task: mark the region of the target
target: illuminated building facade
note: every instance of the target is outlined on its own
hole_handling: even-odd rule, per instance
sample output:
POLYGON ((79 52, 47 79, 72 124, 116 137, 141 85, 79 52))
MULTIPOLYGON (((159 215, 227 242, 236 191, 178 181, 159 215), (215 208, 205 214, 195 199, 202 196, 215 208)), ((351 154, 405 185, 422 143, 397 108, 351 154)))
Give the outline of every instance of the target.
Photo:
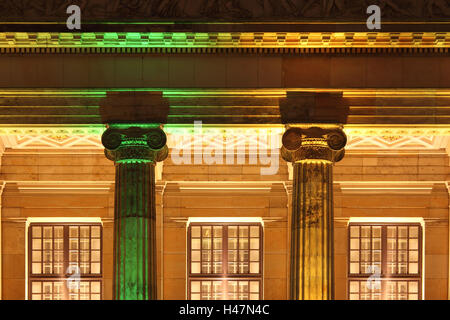
POLYGON ((450 58, 449 8, 444 0, 393 5, 390 1, 379 1, 383 14, 383 30, 367 30, 364 3, 356 1, 345 7, 338 1, 322 1, 320 6, 302 1, 261 2, 253 1, 193 1, 189 7, 185 1, 137 1, 127 7, 121 2, 96 0, 82 6, 82 29, 67 32, 65 6, 56 0, 44 9, 37 6, 26 8, 7 0, 0 7, 0 32, 1 242, 1 299, 332 299, 449 299, 449 214, 450 58))

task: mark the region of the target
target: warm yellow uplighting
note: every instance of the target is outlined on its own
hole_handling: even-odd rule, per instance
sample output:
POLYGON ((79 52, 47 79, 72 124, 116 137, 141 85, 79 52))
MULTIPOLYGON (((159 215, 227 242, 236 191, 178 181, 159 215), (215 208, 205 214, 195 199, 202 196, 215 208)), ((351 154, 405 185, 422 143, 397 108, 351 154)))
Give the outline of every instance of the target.
POLYGON ((188 220, 187 227, 191 223, 261 223, 263 226, 263 219, 259 217, 190 217, 188 220))
POLYGON ((73 48, 83 51, 91 52, 93 48, 104 53, 112 49, 117 49, 123 51, 130 49, 141 51, 152 52, 158 50, 183 48, 190 52, 194 52, 203 49, 232 48, 275 48, 305 49, 314 48, 405 48, 434 48, 445 49, 450 46, 450 34, 446 32, 402 32, 402 37, 396 32, 301 32, 220 32, 218 37, 216 32, 203 33, 191 32, 118 32, 103 32, 89 33, 85 32, 69 33, 47 32, 0 32, 0 48, 2 52, 17 49, 26 49, 33 51, 37 48, 41 48, 66 51, 73 48))
POLYGON ((423 227, 425 226, 425 222, 423 218, 419 217, 351 217, 348 222, 349 224, 352 223, 420 223, 423 227))
POLYGON ((296 163, 300 163, 315 164, 328 163, 332 163, 331 161, 319 159, 304 159, 306 160, 301 160, 296 162, 296 163))
POLYGON ((102 222, 101 218, 95 217, 42 217, 31 217, 27 219, 27 228, 30 223, 102 223, 102 222))

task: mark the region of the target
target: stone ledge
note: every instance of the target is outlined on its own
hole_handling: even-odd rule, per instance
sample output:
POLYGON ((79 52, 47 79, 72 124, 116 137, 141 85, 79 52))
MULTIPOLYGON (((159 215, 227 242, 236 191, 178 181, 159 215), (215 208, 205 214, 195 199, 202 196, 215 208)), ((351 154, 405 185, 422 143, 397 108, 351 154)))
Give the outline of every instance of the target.
POLYGON ((119 53, 136 54, 149 53, 215 53, 219 51, 236 51, 242 53, 248 53, 263 52, 267 49, 271 49, 271 53, 285 53, 289 52, 306 53, 383 53, 379 49, 387 48, 396 51, 414 52, 421 53, 425 51, 447 52, 450 47, 450 32, 319 32, 202 32, 154 32, 128 33, 124 32, 72 33, 44 32, 0 32, 0 53, 71 53, 75 54, 84 53, 114 54, 119 53))

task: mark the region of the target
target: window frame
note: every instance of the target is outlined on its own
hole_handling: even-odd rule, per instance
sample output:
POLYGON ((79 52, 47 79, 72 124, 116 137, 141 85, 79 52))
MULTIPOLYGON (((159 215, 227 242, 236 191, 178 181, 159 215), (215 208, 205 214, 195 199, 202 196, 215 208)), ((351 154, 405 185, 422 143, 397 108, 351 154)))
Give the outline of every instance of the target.
MULTIPOLYGON (((381 272, 380 276, 381 284, 381 300, 386 300, 387 293, 385 289, 389 280, 397 282, 402 281, 410 282, 414 280, 418 281, 418 300, 422 300, 423 270, 423 243, 424 237, 422 224, 418 222, 366 222, 349 222, 347 230, 347 299, 350 300, 350 285, 351 281, 367 281, 374 273, 360 273, 356 274, 350 272, 351 256, 351 226, 358 226, 381 227, 381 272), (388 260, 387 256, 388 252, 387 243, 388 238, 387 233, 387 227, 400 227, 408 227, 408 236, 405 238, 408 239, 408 249, 409 247, 409 227, 418 227, 418 274, 390 274, 388 271, 388 260)), ((398 253, 398 232, 397 230, 396 239, 396 250, 398 253)), ((408 252, 406 261, 409 269, 409 254, 408 252)), ((359 238, 360 240, 362 238, 360 233, 359 238)), ((361 241, 360 243, 360 249, 361 251, 361 241)))
MULTIPOLYGON (((187 232, 187 279, 187 288, 188 300, 191 300, 191 281, 222 281, 224 288, 227 288, 228 281, 259 281, 259 300, 262 300, 263 296, 263 269, 264 255, 263 257, 264 229, 262 223, 254 222, 201 222, 194 222, 189 224, 187 232), (228 273, 228 226, 238 226, 259 227, 259 273, 233 274, 228 273), (226 228, 222 229, 222 273, 212 273, 208 274, 202 273, 191 273, 192 263, 192 227, 196 227, 194 226, 206 227, 210 226, 213 231, 213 227, 221 226, 226 228)), ((249 273, 250 271, 250 249, 248 249, 249 253, 249 273)), ((227 290, 223 294, 224 297, 228 295, 227 290)), ((239 247, 238 249, 238 259, 239 257, 239 247)), ((201 265, 202 260, 200 260, 200 269, 201 265)), ((250 231, 248 237, 250 240, 250 231)), ((200 248, 200 256, 202 250, 200 248)))
MULTIPOLYGON (((28 250, 27 257, 28 261, 27 266, 27 277, 28 289, 27 295, 28 300, 32 300, 32 285, 33 281, 50 282, 64 282, 73 274, 68 274, 65 272, 69 266, 69 227, 96 226, 100 227, 100 237, 99 235, 100 243, 100 272, 97 274, 86 274, 80 273, 80 281, 92 283, 91 282, 100 281, 100 300, 103 300, 103 225, 99 222, 50 222, 33 222, 28 225, 27 235, 28 239, 27 240, 28 250), (32 256, 33 252, 32 241, 33 240, 32 231, 32 227, 63 227, 63 273, 59 274, 32 274, 32 256)), ((69 300, 70 294, 67 286, 64 286, 63 296, 62 300, 69 300)), ((89 260, 89 264, 93 261, 89 260)), ((90 235, 89 239, 92 239, 90 235)))

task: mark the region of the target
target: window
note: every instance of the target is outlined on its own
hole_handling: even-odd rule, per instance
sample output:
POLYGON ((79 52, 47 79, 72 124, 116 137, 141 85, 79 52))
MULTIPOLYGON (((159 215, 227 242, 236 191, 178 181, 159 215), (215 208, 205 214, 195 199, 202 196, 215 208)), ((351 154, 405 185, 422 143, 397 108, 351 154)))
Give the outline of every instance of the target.
POLYGON ((262 224, 190 224, 188 232, 188 248, 189 252, 188 261, 189 276, 188 285, 189 298, 193 300, 261 300, 262 284, 262 224))
POLYGON ((421 288, 422 230, 420 224, 397 224, 393 225, 383 224, 364 225, 360 224, 350 224, 349 229, 349 299, 354 300, 416 300, 421 299, 421 288))
POLYGON ((29 229, 29 299, 34 300, 100 300, 102 289, 102 230, 100 224, 42 224, 32 223, 29 229))

